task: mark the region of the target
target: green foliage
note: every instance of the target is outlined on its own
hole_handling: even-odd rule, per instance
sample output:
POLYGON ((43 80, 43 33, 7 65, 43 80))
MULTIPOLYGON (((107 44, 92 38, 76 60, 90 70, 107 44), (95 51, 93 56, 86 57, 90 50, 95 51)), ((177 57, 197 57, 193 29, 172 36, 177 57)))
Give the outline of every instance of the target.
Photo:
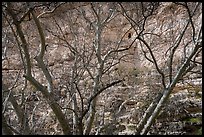
POLYGON ((199 118, 188 118, 183 121, 185 121, 193 123, 198 123, 203 121, 199 118))
MULTIPOLYGON (((197 118, 193 118, 189 117, 184 120, 184 121, 192 123, 190 124, 196 123, 201 123, 202 121, 202 119, 198 117, 197 118)), ((190 126, 194 127, 194 130, 192 134, 195 135, 202 135, 202 127, 198 128, 200 127, 195 127, 192 125, 190 126)))
POLYGON ((196 131, 196 135, 202 135, 202 127, 196 131))
POLYGON ((202 135, 202 127, 195 127, 195 129, 192 134, 193 135, 202 135))

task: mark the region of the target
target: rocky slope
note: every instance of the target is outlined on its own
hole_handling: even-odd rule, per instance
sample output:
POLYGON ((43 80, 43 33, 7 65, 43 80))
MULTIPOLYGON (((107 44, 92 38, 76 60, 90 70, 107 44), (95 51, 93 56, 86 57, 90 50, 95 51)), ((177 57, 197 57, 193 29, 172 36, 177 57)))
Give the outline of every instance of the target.
MULTIPOLYGON (((140 43, 136 43, 127 51, 128 55, 125 61, 122 61, 117 67, 117 71, 108 76, 102 77, 102 81, 110 81, 119 78, 125 78, 125 82, 109 89, 100 94, 97 109, 94 127, 91 134, 99 134, 128 135, 134 134, 138 123, 148 106, 155 97, 161 90, 160 76, 155 71, 155 66, 145 58, 140 43)), ((184 81, 184 83, 178 83, 155 123, 148 134, 173 135, 181 135, 198 134, 202 129, 202 77, 192 76, 188 76, 193 79, 184 81)), ((171 3, 164 3, 159 8, 155 15, 148 19, 145 28, 146 28, 144 33, 153 32, 161 37, 153 37, 145 36, 149 43, 152 43, 151 47, 158 62, 163 71, 166 71, 166 52, 169 47, 170 43, 177 38, 171 35, 171 31, 175 35, 180 34, 179 29, 185 21, 187 16, 182 6, 176 6, 171 3)), ((41 19, 46 31, 46 40, 49 45, 44 60, 53 77, 56 94, 56 99, 63 108, 70 106, 67 103, 70 99, 66 90, 67 83, 70 79, 74 58, 69 50, 62 41, 60 41, 46 29, 53 27, 54 21, 51 19, 41 19)), ((28 84, 25 96, 27 100, 26 104, 30 117, 35 128, 36 134, 62 134, 59 124, 43 98, 40 92, 35 89, 32 85, 28 84), (28 99, 33 96, 39 99, 28 99)), ((137 35, 122 15, 118 15, 110 24, 108 24, 102 34, 102 53, 103 55, 113 48, 118 40, 124 37, 121 47, 128 47, 137 35), (131 38, 129 38, 128 34, 131 34, 131 38)), ((21 97, 21 91, 24 83, 22 77, 23 67, 17 47, 12 44, 8 48, 7 54, 8 58, 2 62, 2 75, 4 84, 11 85, 15 83, 13 80, 20 74, 21 79, 17 82, 15 90, 16 94, 16 98, 20 103, 21 97)), ((93 41, 94 34, 90 31, 86 32, 88 26, 76 29, 76 33, 82 38, 75 41, 66 23, 69 20, 62 15, 65 19, 61 23, 62 29, 67 33, 66 37, 71 44, 75 44, 79 47, 84 44, 90 46, 93 41)), ((33 68, 32 72, 35 78, 41 83, 46 84, 45 78, 33 58, 37 54, 38 48, 39 40, 35 31, 28 27, 25 27, 26 32, 32 32, 27 39, 32 39, 30 42, 30 51, 33 68)), ((182 60, 183 52, 181 47, 175 54, 174 66, 176 73, 176 68, 182 60)), ((85 92, 86 88, 93 86, 89 79, 85 77, 81 85, 86 84, 84 92, 85 97, 91 93, 85 92)), ((195 25, 195 30, 198 30, 199 25, 202 15, 196 15, 198 24, 195 25)), ((64 111, 69 119, 72 115, 69 111, 65 110, 64 111)), ((78 25, 88 25, 79 19, 78 25)), ((15 117, 11 117, 12 125, 15 125, 15 117)), ((181 44, 185 44, 185 40, 189 38, 187 35, 181 44)), ((85 9, 89 9, 88 5, 84 4, 85 9)), ((197 69, 202 72, 200 65, 197 69)), ((202 62, 202 57, 198 61, 202 62)), ((57 18, 63 18, 58 15, 57 18)), ((57 28, 53 29, 57 32, 57 28)), ((8 116, 13 113, 8 113, 8 116)))

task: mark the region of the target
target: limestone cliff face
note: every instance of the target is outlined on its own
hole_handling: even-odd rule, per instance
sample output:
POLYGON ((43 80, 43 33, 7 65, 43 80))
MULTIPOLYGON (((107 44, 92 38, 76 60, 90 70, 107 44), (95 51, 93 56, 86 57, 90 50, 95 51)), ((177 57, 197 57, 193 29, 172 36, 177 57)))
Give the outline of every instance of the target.
MULTIPOLYGON (((121 85, 111 88, 100 94, 97 109, 97 118, 96 122, 101 121, 103 116, 105 120, 105 124, 111 123, 116 116, 119 123, 117 126, 122 126, 122 130, 121 134, 133 134, 135 127, 131 124, 137 124, 147 107, 154 97, 162 88, 160 75, 156 72, 154 64, 148 60, 152 60, 149 50, 141 41, 135 40, 142 28, 144 27, 142 36, 149 46, 157 62, 159 67, 164 73, 168 74, 168 67, 170 51, 177 41, 177 40, 188 20, 188 14, 185 8, 181 5, 170 2, 162 2, 153 13, 154 14, 147 18, 144 26, 142 26, 142 16, 141 5, 135 2, 129 3, 123 3, 124 8, 127 12, 126 14, 133 19, 129 21, 119 5, 114 6, 114 3, 93 3, 94 11, 91 3, 69 3, 63 4, 57 8, 55 12, 47 13, 43 13, 46 9, 38 9, 36 13, 40 18, 45 35, 46 43, 48 46, 43 59, 53 79, 54 88, 58 95, 64 97, 61 102, 65 107, 69 101, 70 97, 66 97, 71 84, 74 80, 79 80, 78 88, 79 87, 84 98, 84 104, 87 103, 86 97, 90 96, 94 83, 85 68, 86 66, 95 77, 97 71, 98 63, 95 46, 98 41, 100 41, 102 60, 112 50, 120 50, 128 48, 128 50, 110 55, 104 65, 106 71, 110 64, 116 64, 101 77, 101 87, 117 79, 125 79, 121 85), (109 16, 112 18, 101 28, 100 38, 98 38, 97 22, 97 18, 103 21, 109 16), (77 75, 73 77, 73 67, 77 67, 77 75), (83 56, 83 59, 77 56, 76 52, 83 56), (140 25, 134 25, 130 23, 134 21, 140 25), (117 11, 111 16, 112 10, 117 11), (95 12, 100 13, 100 17, 96 15, 95 12)), ((19 76, 20 79, 17 84, 16 90, 20 91, 24 88, 23 68, 23 64, 19 49, 11 31, 8 27, 8 24, 4 25, 3 30, 6 34, 2 39, 2 52, 6 50, 6 57, 2 62, 2 69, 3 83, 10 86, 14 84, 14 80, 19 76)), ((46 86, 46 80, 43 74, 34 58, 38 54, 40 42, 39 34, 33 21, 22 22, 22 26, 27 41, 32 64, 32 74, 39 82, 46 86)), ((173 73, 178 70, 185 59, 184 55, 189 55, 192 50, 192 26, 189 25, 178 48, 174 54, 173 65, 173 73)), ((189 100, 192 91, 197 90, 195 94, 200 93, 202 76, 199 80, 195 80, 193 84, 197 82, 196 87, 190 87, 193 85, 177 85, 174 90, 170 102, 177 103, 179 110, 183 110, 184 105, 179 105, 179 99, 184 100, 189 100)), ((197 33, 202 23, 202 12, 197 12, 193 18, 195 32, 197 33)), ((28 83, 25 95, 36 90, 28 83)), ((171 104, 171 109, 167 112, 180 113, 180 111, 176 112, 177 106, 171 104)), ((200 52, 196 61, 202 62, 202 52, 200 52)), ((201 65, 194 70, 202 73, 201 65)), ((148 10, 147 6, 144 12, 146 15, 148 10)), ((97 130, 97 122, 93 130, 97 130)), ((201 103, 200 97, 196 103, 201 103)), ((161 116, 167 116, 165 111, 161 116)), ((199 105, 198 109, 203 107, 199 105)), ((80 96, 76 97, 80 100, 80 96)), ((189 6, 194 4, 189 3, 189 6)), ((195 7, 191 6, 192 10, 195 7)), ((43 114, 38 116, 43 117, 43 114)), ((44 110, 45 107, 40 109, 44 110)))
MULTIPOLYGON (((44 58, 45 64, 51 68, 56 75, 61 75, 57 69, 62 68, 65 70, 69 70, 75 58, 71 51, 70 45, 77 49, 80 52, 85 51, 85 56, 92 54, 94 44, 97 36, 93 26, 95 18, 91 4, 77 3, 76 4, 68 5, 66 6, 73 7, 66 11, 65 5, 57 9, 56 13, 51 16, 45 15, 40 19, 45 33, 46 41, 48 44, 47 50, 44 58), (60 8, 63 14, 59 15, 60 8), (86 19, 84 17, 88 18, 90 22, 86 19)), ((113 16, 111 20, 102 27, 100 42, 102 59, 110 50, 128 48, 131 44, 131 46, 127 51, 119 53, 115 59, 117 59, 122 56, 126 56, 120 61, 120 67, 126 67, 128 71, 124 72, 129 74, 124 75, 131 75, 133 69, 137 68, 138 72, 142 75, 146 74, 155 69, 154 64, 147 60, 144 55, 144 51, 147 57, 152 59, 146 46, 137 40, 134 41, 137 35, 140 30, 140 26, 136 27, 137 33, 131 26, 127 19, 119 11, 112 15, 113 16)), ((184 7, 170 2, 164 2, 159 6, 152 16, 148 17, 144 26, 145 29, 143 33, 144 38, 150 46, 151 49, 160 68, 165 71, 167 68, 170 48, 176 43, 178 37, 186 23, 187 23, 188 17, 187 13, 184 7)), ((2 66, 3 70, 19 70, 24 68, 21 60, 19 49, 17 47, 15 42, 11 43, 6 43, 6 39, 10 39, 11 35, 7 35, 2 44, 10 44, 7 48, 7 59, 2 62, 2 66)), ((26 37, 29 43, 29 49, 32 65, 37 68, 36 62, 33 58, 38 54, 40 41, 38 33, 32 22, 25 22, 23 28, 26 34, 26 37)), ((184 34, 184 38, 175 53, 173 63, 174 70, 179 67, 184 59, 184 54, 189 54, 192 47, 190 43, 187 47, 187 53, 183 52, 183 47, 188 43, 191 36, 191 27, 189 27, 184 34)), ((137 3, 131 3, 136 6, 132 6, 127 3, 124 6, 128 12, 126 13, 133 19, 138 22, 141 16, 139 11, 135 12, 138 5, 137 3)), ((99 6, 103 6, 100 19, 103 20, 111 13, 112 7, 111 3, 104 3, 99 6)), ((195 18, 193 18, 195 30, 197 32, 202 22, 202 14, 196 14, 195 18)), ((96 61, 96 56, 91 57, 91 61, 94 65, 96 61)), ((120 11, 120 6, 115 9, 120 11)), ((200 56, 199 61, 203 61, 200 56)), ((36 69, 34 73, 39 73, 36 69)), ((36 12, 40 15, 40 11, 36 12)), ((201 56, 202 53, 198 54, 201 56)))
MULTIPOLYGON (((171 3, 167 3, 163 2, 158 8, 155 15, 151 16, 147 21, 145 25, 145 33, 153 33, 157 35, 150 38, 148 34, 144 36, 148 42, 151 43, 151 47, 154 47, 155 53, 156 58, 159 60, 160 64, 164 63, 164 59, 166 50, 176 41, 176 35, 180 33, 180 30, 186 22, 187 16, 184 8, 175 4, 171 3)), ((102 50, 105 52, 109 51, 112 48, 116 47, 117 42, 122 39, 122 44, 120 44, 121 47, 125 47, 129 46, 134 39, 136 35, 133 29, 131 29, 131 26, 125 18, 125 17, 118 13, 103 29, 101 42, 102 44, 102 50), (132 33, 132 37, 128 38, 128 33, 132 33)), ((83 18, 79 14, 72 18, 78 18, 75 24, 70 25, 67 21, 65 13, 64 18, 64 22, 60 25, 66 35, 66 37, 69 43, 74 43, 73 35, 74 30, 80 39, 78 39, 78 44, 86 42, 86 47, 92 44, 94 38, 93 31, 92 32, 83 18), (71 27, 76 29, 71 31, 70 29, 71 27), (86 40, 82 40, 84 36, 86 40)), ((69 49, 62 46, 61 42, 57 42, 57 40, 46 31, 47 43, 50 43, 50 47, 48 47, 49 55, 48 59, 50 63, 57 62, 62 62, 68 58, 67 60, 71 60, 69 55, 70 53, 69 49), (53 46, 55 42, 58 45, 53 46)), ((153 67, 150 62, 145 60, 142 54, 140 45, 137 40, 128 51, 135 56, 129 58, 138 58, 137 62, 143 66, 153 67)), ((85 11, 88 17, 94 14, 90 14, 90 4, 77 3, 70 5, 64 5, 58 9, 55 14, 56 18, 61 18, 58 16, 60 11, 63 11, 63 14, 66 10, 65 6, 72 7, 67 9, 68 12, 77 12, 74 8, 78 8, 82 7, 85 11)), ((34 46, 30 46, 30 52, 35 54, 38 46, 39 40, 33 42, 31 38, 30 43, 34 46)), ((6 67, 11 69, 20 64, 22 64, 18 61, 12 61, 8 66, 3 61, 3 68, 6 67)), ((53 24, 52 19, 43 17, 42 22, 45 28, 53 24)), ((194 26, 196 31, 201 22, 201 15, 197 15, 197 25, 194 26)), ((13 51, 18 51, 17 49, 15 50, 9 48, 10 52, 15 52, 10 56, 11 60, 19 58, 12 55, 19 53, 13 51)), ((108 9, 110 9, 110 5, 104 4, 103 3, 104 9, 108 14, 108 9)), ((30 36, 36 36, 35 38, 39 39, 37 33, 32 35, 32 32, 28 32, 30 36)), ((176 56, 182 55, 180 50, 176 56)), ((128 11, 128 7, 131 11, 131 7, 126 6, 128 11)), ((191 36, 186 35, 186 39, 191 36)), ((135 17, 134 13, 132 14, 133 18, 135 17)), ((106 14, 104 11, 104 16, 106 14)), ((175 58, 180 58, 179 56, 175 58)), ((46 14, 43 16, 47 16, 46 14)), ((185 42, 182 43, 185 44, 185 42)))
MULTIPOLYGON (((160 5, 160 9, 159 7, 156 15, 151 17, 147 22, 145 32, 148 33, 153 33, 156 35, 149 37, 151 36, 146 35, 145 37, 148 42, 151 43, 151 46, 154 52, 155 57, 158 61, 158 64, 162 66, 160 67, 165 67, 167 59, 169 54, 168 51, 176 42, 180 33, 182 32, 182 30, 187 23, 188 19, 188 16, 186 10, 183 6, 174 4, 175 3, 167 3, 165 2, 160 5)), ((184 53, 183 48, 186 43, 190 41, 188 40, 191 39, 191 35, 188 35, 192 32, 190 26, 186 31, 184 35, 184 39, 183 40, 179 46, 177 51, 176 51, 173 63, 175 66, 181 63, 184 53)), ((195 19, 194 21, 196 22, 195 29, 196 30, 198 31, 200 25, 202 24, 201 17, 202 14, 197 14, 195 19)), ((144 56, 140 56, 143 60, 141 65, 143 66, 152 67, 152 63, 151 63, 144 59, 144 56)), ((187 48, 190 54, 191 48, 192 46, 187 46, 187 48)))

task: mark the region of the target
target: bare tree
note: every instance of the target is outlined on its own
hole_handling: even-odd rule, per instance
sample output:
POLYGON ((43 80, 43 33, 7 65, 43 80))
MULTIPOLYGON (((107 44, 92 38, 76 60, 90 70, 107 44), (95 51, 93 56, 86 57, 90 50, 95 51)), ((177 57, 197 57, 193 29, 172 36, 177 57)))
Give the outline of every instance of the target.
MULTIPOLYGON (((2 4, 3 8, 3 51, 2 62, 10 61, 15 58, 11 54, 12 44, 19 58, 18 74, 14 83, 4 77, 3 82, 3 97, 4 97, 2 114, 3 124, 2 130, 4 134, 35 134, 37 124, 33 119, 35 116, 33 111, 31 114, 27 108, 33 104, 26 103, 27 99, 26 96, 31 88, 43 95, 41 100, 45 99, 46 103, 38 102, 38 105, 47 106, 55 113, 53 119, 58 120, 62 134, 86 135, 95 133, 98 134, 104 129, 109 126, 103 122, 105 114, 99 116, 99 110, 105 113, 105 108, 98 105, 101 99, 101 94, 106 94, 107 90, 127 81, 128 76, 122 75, 117 76, 117 66, 134 57, 135 47, 143 54, 144 59, 154 66, 159 76, 157 81, 162 88, 160 92, 150 104, 137 126, 135 134, 147 134, 163 106, 177 83, 181 81, 188 82, 192 75, 201 78, 199 68, 203 64, 200 57, 202 48, 202 26, 199 18, 202 13, 201 3, 188 3, 182 2, 166 4, 154 2, 126 3, 117 3, 113 2, 105 3, 97 2, 91 3, 75 2, 77 3, 55 2, 24 2, 14 3, 6 2, 2 4), (14 114, 19 118, 18 125, 11 124, 7 115, 14 114), (184 11, 183 18, 177 21, 174 13, 181 10, 184 11), (162 24, 155 27, 151 26, 154 19, 157 19, 157 23, 162 24), (9 111, 10 102, 15 111, 9 111), (163 15, 165 11, 170 11, 170 13, 163 15), (21 99, 16 95, 20 92, 21 99), (102 118, 101 122, 97 121, 102 118), (97 126, 97 131, 94 131, 97 126), (168 48, 162 48, 164 46, 168 48)), ((119 106, 118 114, 120 112, 126 101, 119 106)), ((43 121, 40 121, 40 126, 47 123, 43 121)), ((40 110, 32 109, 34 112, 40 110)), ((8 70, 8 74, 12 74, 8 70)))
POLYGON ((112 81, 114 80, 101 79, 109 73, 114 73, 113 69, 120 61, 125 55, 118 56, 118 53, 126 51, 132 46, 132 44, 124 48, 120 48, 121 42, 124 37, 123 35, 119 40, 118 38, 119 44, 110 43, 108 47, 102 46, 106 44, 102 37, 103 32, 110 21, 114 19, 117 14, 116 10, 115 3, 106 4, 98 3, 90 3, 87 8, 81 7, 67 12, 67 18, 62 19, 58 20, 54 18, 54 24, 60 33, 55 32, 53 28, 47 28, 48 32, 59 40, 63 46, 70 50, 70 56, 74 58, 71 60, 64 60, 73 62, 71 69, 71 77, 67 79, 68 83, 67 87, 69 87, 70 98, 72 99, 72 107, 70 108, 73 112, 73 134, 90 134, 93 124, 95 116, 96 110, 97 99, 98 95, 104 91, 108 88, 113 86, 123 81, 123 79, 112 81), (107 14, 103 8, 106 7, 109 11, 107 14), (59 23, 60 22, 65 25, 64 27, 60 26, 59 23), (90 96, 85 96, 82 94, 87 94, 87 90, 89 95, 90 96), (76 95, 79 96, 80 99, 77 99, 76 95), (67 27, 68 25, 67 30, 62 29, 67 27), (88 81, 88 85, 84 84, 88 81), (93 86, 89 85, 93 82, 93 86), (73 16, 73 19, 68 17, 73 16), (105 49, 107 52, 103 53, 105 49), (86 100, 86 103, 83 101, 86 100), (80 83, 84 83, 83 85, 80 83))
MULTIPOLYGON (((122 42, 126 33, 118 39, 119 43, 106 43, 111 45, 106 47, 104 46, 106 41, 102 40, 103 32, 108 25, 110 21, 114 19, 118 15, 116 11, 116 3, 105 4, 101 3, 93 3, 89 4, 88 10, 82 7, 77 8, 77 6, 70 8, 75 11, 74 14, 78 14, 77 17, 80 15, 80 18, 68 18, 67 19, 70 29, 68 37, 74 38, 72 39, 67 39, 66 35, 58 20, 55 16, 51 15, 61 6, 70 4, 66 3, 60 3, 52 9, 54 10, 41 13, 39 8, 51 5, 51 3, 4 3, 4 11, 5 15, 12 22, 10 26, 16 36, 17 43, 19 46, 18 48, 21 53, 24 70, 24 77, 26 81, 28 80, 37 90, 41 92, 53 111, 61 126, 64 134, 90 134, 94 120, 96 111, 97 97, 105 90, 123 81, 123 79, 111 80, 101 79, 106 75, 114 72, 113 68, 115 67, 126 54, 122 54, 118 56, 120 52, 122 53, 130 48, 132 44, 123 48, 119 48, 122 42), (64 81, 66 88, 66 94, 69 93, 69 96, 72 103, 71 107, 64 107, 59 105, 55 99, 57 90, 53 82, 52 69, 50 72, 49 63, 45 63, 46 50, 49 50, 49 46, 46 48, 46 40, 43 25, 40 20, 43 20, 44 15, 51 17, 51 18, 59 33, 47 28, 46 31, 59 40, 58 44, 64 45, 70 53, 68 57, 62 62, 70 61, 74 62, 69 67, 72 73, 68 73, 66 80, 69 81, 64 81), (40 42, 38 51, 36 56, 31 55, 32 41, 29 41, 29 36, 26 35, 26 30, 24 30, 23 26, 26 22, 27 17, 28 19, 33 21, 33 25, 37 28, 35 31, 40 42), (40 68, 45 78, 47 86, 40 82, 33 75, 32 71, 36 65, 40 68), (73 113, 73 124, 72 129, 68 122, 67 117, 61 110, 66 109, 73 113), (85 83, 88 81, 89 85, 83 86, 81 83, 85 83), (83 29, 82 25, 89 26, 91 27, 83 29), (88 92, 89 96, 85 96, 82 94, 87 94, 88 92), (34 60, 38 63, 37 64, 33 62, 34 60), (93 87, 89 84, 93 83, 93 87), (91 40, 89 36, 93 37, 91 40), (85 77, 87 80, 84 82, 85 77)), ((73 14, 69 10, 64 13, 69 16, 73 14)))
POLYGON ((20 38, 20 43, 22 43, 20 48, 22 48, 24 53, 25 59, 25 68, 26 72, 24 76, 27 80, 31 82, 31 84, 35 86, 40 92, 41 90, 43 94, 47 100, 57 117, 63 129, 64 134, 70 134, 70 130, 68 125, 66 122, 65 116, 64 115, 60 109, 58 104, 54 100, 52 92, 52 80, 50 75, 43 61, 43 57, 45 52, 45 40, 42 28, 41 27, 40 23, 35 14, 33 10, 35 5, 29 5, 29 4, 23 7, 23 8, 27 8, 27 11, 21 18, 15 15, 22 15, 16 13, 15 10, 14 6, 16 6, 16 8, 20 8, 21 4, 19 7, 13 3, 6 3, 5 6, 5 10, 11 18, 16 29, 16 33, 20 38), (48 89, 47 89, 34 78, 32 76, 31 69, 32 69, 29 51, 28 47, 29 45, 25 37, 25 35, 22 29, 22 25, 21 24, 25 17, 30 14, 31 14, 35 22, 38 29, 41 41, 41 45, 40 50, 38 56, 35 58, 38 63, 38 65, 42 70, 48 82, 48 89))
MULTIPOLYGON (((143 50, 144 55, 147 60, 154 64, 157 71, 161 77, 160 82, 163 87, 162 91, 149 106, 142 118, 137 126, 137 130, 136 134, 147 134, 151 126, 158 115, 162 107, 169 97, 176 84, 180 80, 184 78, 184 76, 190 73, 191 69, 196 69, 196 66, 199 65, 198 57, 201 51, 202 47, 202 41, 201 39, 202 35, 201 31, 202 27, 201 22, 196 28, 197 21, 202 21, 194 19, 192 17, 201 15, 201 3, 173 3, 168 6, 177 7, 182 6, 185 12, 186 17, 188 18, 184 25, 177 30, 174 30, 173 25, 176 27, 175 18, 172 17, 173 13, 169 13, 170 15, 168 19, 172 21, 171 23, 173 26, 168 28, 161 34, 154 33, 156 28, 148 29, 148 18, 154 15, 156 7, 155 3, 150 3, 148 6, 148 3, 137 3, 141 5, 141 9, 140 9, 142 17, 140 17, 141 21, 140 23, 134 18, 129 16, 123 4, 119 3, 120 6, 124 15, 135 29, 135 31, 137 34, 137 38, 141 43, 142 49, 146 48, 146 51, 143 50), (166 67, 159 64, 155 54, 157 54, 153 49, 155 44, 163 44, 161 43, 157 43, 156 41, 151 41, 151 37, 154 40, 153 37, 157 37, 162 39, 163 35, 168 35, 167 37, 171 38, 164 44, 169 44, 169 48, 165 51, 168 56, 166 56, 166 64, 165 64, 168 69, 167 71, 161 67, 166 67), (176 57, 176 53, 179 49, 183 49, 183 55, 182 53, 179 60, 176 61, 180 63, 175 67, 176 57), (186 55, 187 49, 192 49, 187 53, 186 55), (166 33, 165 31, 173 32, 171 33, 166 33)), ((159 53, 161 57, 161 52, 159 52, 159 53)), ((165 23, 166 26, 168 23, 165 23)))

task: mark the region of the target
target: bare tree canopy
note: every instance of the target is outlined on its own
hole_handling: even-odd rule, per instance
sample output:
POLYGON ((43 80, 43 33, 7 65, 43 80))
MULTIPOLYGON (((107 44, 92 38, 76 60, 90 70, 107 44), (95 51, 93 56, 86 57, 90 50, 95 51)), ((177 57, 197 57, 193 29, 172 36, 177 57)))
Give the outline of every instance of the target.
POLYGON ((202 134, 202 42, 202 3, 198 2, 2 2, 2 134, 7 135, 119 135, 154 135, 158 134, 165 135, 177 135, 202 134))

